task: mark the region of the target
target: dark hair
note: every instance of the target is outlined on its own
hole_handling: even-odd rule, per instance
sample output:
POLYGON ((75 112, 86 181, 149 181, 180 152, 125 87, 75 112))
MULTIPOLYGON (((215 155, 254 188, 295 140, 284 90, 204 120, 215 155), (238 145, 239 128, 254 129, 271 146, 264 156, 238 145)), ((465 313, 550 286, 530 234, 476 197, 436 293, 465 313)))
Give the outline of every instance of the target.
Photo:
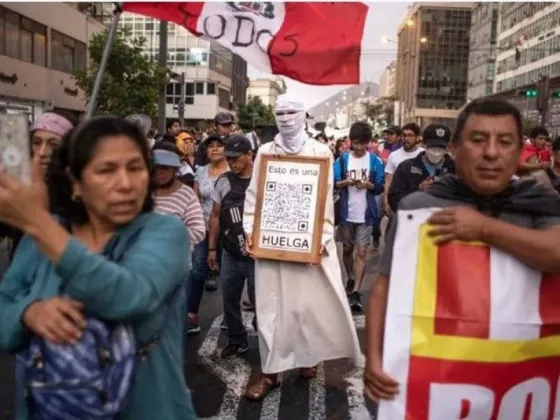
POLYGON ((163 142, 167 142, 175 144, 176 143, 176 139, 173 135, 169 133, 164 133, 161 140, 163 142))
POLYGON ((72 183, 68 175, 69 172, 74 179, 81 180, 84 169, 91 160, 100 141, 105 137, 122 135, 131 139, 138 146, 147 165, 150 176, 150 182, 142 210, 142 212, 149 212, 153 210, 154 203, 152 196, 154 186, 151 180, 154 167, 151 152, 143 134, 136 125, 122 118, 104 116, 94 118, 84 122, 70 132, 65 135, 59 147, 55 149, 47 173, 47 183, 51 198, 51 204, 54 212, 71 222, 82 224, 88 221, 87 211, 83 203, 72 199, 72 183))
POLYGON ((173 124, 178 123, 180 124, 180 120, 176 118, 170 118, 172 119, 168 119, 166 123, 166 130, 169 130, 172 126, 173 124))
POLYGON ((404 130, 409 130, 413 132, 416 136, 419 136, 421 131, 420 127, 415 123, 406 123, 402 128, 402 132, 404 132, 404 130))
POLYGON ((504 100, 496 98, 481 98, 472 101, 466 105, 460 113, 456 120, 454 129, 451 138, 451 142, 457 144, 459 143, 462 132, 470 115, 474 114, 478 115, 495 116, 511 116, 514 118, 520 142, 520 144, 523 140, 523 131, 521 114, 515 106, 504 100))
POLYGON ((531 139, 535 139, 536 138, 540 135, 543 135, 548 138, 549 134, 549 133, 545 127, 541 126, 537 126, 532 129, 529 136, 531 139))
POLYGON ((358 141, 361 143, 368 143, 372 138, 372 134, 373 134, 371 126, 367 122, 361 121, 353 123, 349 131, 349 137, 351 141, 358 141))
POLYGON ((169 141, 162 141, 157 143, 156 143, 152 149, 152 151, 159 150, 164 150, 172 152, 176 154, 180 157, 184 155, 180 151, 176 144, 169 141))

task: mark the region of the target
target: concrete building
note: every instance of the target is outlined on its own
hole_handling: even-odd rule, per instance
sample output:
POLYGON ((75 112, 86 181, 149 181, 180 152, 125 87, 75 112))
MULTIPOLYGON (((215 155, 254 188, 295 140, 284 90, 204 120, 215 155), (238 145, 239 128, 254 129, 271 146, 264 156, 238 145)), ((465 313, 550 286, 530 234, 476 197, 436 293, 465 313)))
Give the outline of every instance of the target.
POLYGON ((390 97, 395 96, 396 92, 396 61, 392 61, 390 65, 385 68, 380 78, 379 85, 379 97, 390 97))
POLYGON ((342 90, 309 109, 308 113, 313 117, 315 122, 325 122, 330 128, 347 129, 354 122, 367 119, 364 103, 375 101, 379 96, 379 84, 368 82, 364 83, 342 90))
POLYGON ((281 77, 275 77, 271 78, 261 78, 250 81, 247 91, 247 100, 251 97, 259 97, 264 105, 270 105, 274 106, 276 100, 279 95, 285 93, 287 88, 284 79, 281 77))
POLYGON ((16 2, 1 2, 0 7, 0 64, 0 105, 10 110, 28 113, 32 121, 46 109, 58 109, 67 111, 79 116, 85 109, 84 94, 78 89, 72 77, 72 72, 76 69, 82 69, 87 66, 89 41, 94 34, 105 29, 105 26, 93 18, 79 11, 71 4, 34 2, 30 3, 16 2))
MULTIPOLYGON (((244 101, 247 82, 245 61, 240 57, 234 57, 233 53, 216 42, 196 37, 179 25, 168 23, 168 67, 177 74, 185 73, 186 82, 185 117, 186 125, 205 128, 218 112, 234 112, 234 103, 244 101)), ((131 30, 133 37, 143 37, 147 40, 145 49, 147 54, 157 61, 159 52, 159 21, 154 19, 131 13, 123 13, 119 24, 131 30)), ((178 104, 181 99, 180 94, 181 90, 180 83, 174 81, 167 86, 166 111, 167 118, 178 117, 178 104)))
MULTIPOLYGON (((499 16, 498 54, 496 64, 496 76, 494 84, 494 95, 509 100, 520 109, 528 126, 541 123, 541 115, 537 109, 536 98, 530 98, 520 95, 523 90, 530 89, 537 89, 537 83, 542 76, 549 76, 551 83, 551 91, 560 91, 560 3, 540 2, 533 3, 500 3, 499 16)), ((560 101, 556 98, 548 98, 548 111, 544 118, 544 123, 550 131, 556 135, 560 135, 560 101)))
POLYGON ((497 41, 499 9, 499 2, 476 2, 473 7, 471 18, 470 41, 468 77, 467 99, 470 100, 487 96, 492 94, 495 75, 495 63, 497 51, 497 41))
POLYGON ((537 2, 533 3, 500 3, 500 32, 498 38, 498 50, 495 89, 496 93, 502 92, 526 86, 537 82, 541 76, 547 76, 554 77, 560 75, 560 3, 537 2))
POLYGON ((465 104, 467 97, 467 76, 472 3, 423 2, 412 4, 398 31, 398 45, 396 91, 400 101, 400 123, 415 122, 422 127, 434 122, 438 122, 452 126, 460 108, 465 104))

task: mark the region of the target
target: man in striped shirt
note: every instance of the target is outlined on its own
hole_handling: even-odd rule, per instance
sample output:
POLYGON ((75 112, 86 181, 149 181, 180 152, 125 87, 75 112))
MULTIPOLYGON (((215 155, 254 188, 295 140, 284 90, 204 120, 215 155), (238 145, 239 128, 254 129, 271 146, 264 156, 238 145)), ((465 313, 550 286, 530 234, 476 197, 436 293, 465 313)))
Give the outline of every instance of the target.
POLYGON ((206 234, 206 230, 201 205, 193 190, 178 180, 175 176, 176 171, 181 165, 178 149, 176 152, 171 151, 166 148, 160 148, 157 144, 154 148, 154 159, 156 167, 154 178, 156 186, 154 197, 155 203, 154 211, 160 213, 173 215, 181 219, 185 225, 189 233, 190 243, 191 249, 203 240, 206 234))

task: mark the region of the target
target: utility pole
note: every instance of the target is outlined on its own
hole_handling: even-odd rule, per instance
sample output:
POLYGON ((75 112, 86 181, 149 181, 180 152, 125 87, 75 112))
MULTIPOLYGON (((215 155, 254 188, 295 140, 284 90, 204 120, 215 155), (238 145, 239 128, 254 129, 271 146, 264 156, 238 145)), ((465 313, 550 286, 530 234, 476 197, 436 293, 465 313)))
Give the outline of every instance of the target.
POLYGON ((546 124, 548 112, 549 105, 550 89, 550 78, 547 76, 543 76, 539 81, 537 85, 537 98, 536 102, 537 104, 537 108, 540 114, 540 124, 544 126, 546 124))
POLYGON ((185 109, 186 93, 185 72, 182 72, 180 76, 180 85, 181 83, 180 91, 180 100, 178 104, 178 114, 181 127, 184 127, 185 117, 184 115, 185 109))
MULTIPOLYGON (((167 53, 168 31, 168 21, 160 21, 159 34, 159 56, 158 60, 160 68, 167 68, 167 53)), ((158 104, 158 130, 160 134, 165 133, 166 117, 166 85, 163 85, 160 90, 158 104)))

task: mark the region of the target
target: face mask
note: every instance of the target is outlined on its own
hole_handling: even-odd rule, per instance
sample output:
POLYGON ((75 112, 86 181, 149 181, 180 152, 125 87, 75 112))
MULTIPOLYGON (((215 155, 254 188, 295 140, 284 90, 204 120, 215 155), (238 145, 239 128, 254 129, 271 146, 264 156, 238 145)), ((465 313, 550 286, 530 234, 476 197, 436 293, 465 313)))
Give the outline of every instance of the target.
POLYGON ((299 111, 292 114, 276 115, 276 121, 279 132, 281 136, 280 142, 283 149, 289 153, 298 153, 301 149, 306 138, 305 133, 305 112, 299 111))
POLYGON ((426 149, 425 154, 428 161, 433 164, 438 164, 442 162, 446 153, 446 149, 445 148, 437 147, 433 147, 435 148, 430 148, 426 149))

